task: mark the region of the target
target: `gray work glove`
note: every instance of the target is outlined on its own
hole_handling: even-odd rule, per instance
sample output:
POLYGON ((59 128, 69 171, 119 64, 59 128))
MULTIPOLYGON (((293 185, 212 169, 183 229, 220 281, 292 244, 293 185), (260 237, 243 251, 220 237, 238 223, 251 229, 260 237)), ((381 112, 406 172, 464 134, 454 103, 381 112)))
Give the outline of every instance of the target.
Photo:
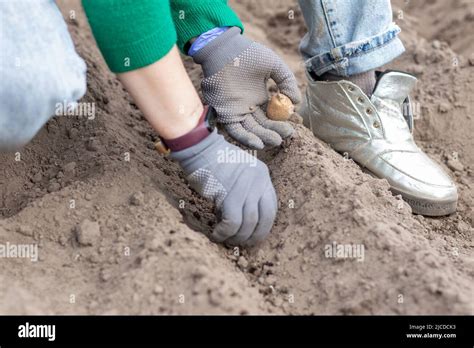
POLYGON ((299 103, 301 98, 296 79, 290 69, 272 50, 241 35, 241 30, 237 27, 232 27, 202 48, 193 57, 195 62, 202 65, 204 76, 201 86, 205 103, 214 107, 218 115, 217 121, 222 124, 229 134, 239 142, 251 148, 263 149, 265 145, 272 146, 277 146, 281 144, 283 138, 290 136, 294 130, 287 122, 269 120, 266 116, 266 106, 269 98, 266 83, 269 78, 275 81, 281 93, 289 97, 293 104, 299 103))
POLYGON ((221 217, 220 221, 208 237, 215 242, 223 242, 233 245, 251 246, 262 240, 269 234, 277 212, 277 197, 269 175, 267 166, 249 153, 229 143, 215 131, 199 143, 189 148, 176 152, 171 153, 171 158, 177 161, 183 169, 191 186, 204 197, 213 200, 221 217))

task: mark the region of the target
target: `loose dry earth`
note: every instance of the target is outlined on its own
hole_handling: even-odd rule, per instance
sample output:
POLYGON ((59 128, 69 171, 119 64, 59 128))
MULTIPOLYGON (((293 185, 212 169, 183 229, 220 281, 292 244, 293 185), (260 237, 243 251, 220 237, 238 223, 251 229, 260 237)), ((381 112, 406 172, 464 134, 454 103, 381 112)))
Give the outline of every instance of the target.
MULTIPOLYGON (((105 65, 95 45, 79 2, 75 0, 61 0, 60 4, 79 52, 88 64, 88 93, 82 101, 96 104, 96 119, 65 117, 52 119, 31 144, 21 151, 20 161, 12 154, 0 154, 0 244, 39 243, 39 262, 10 258, 0 259, 0 314, 185 314, 224 313, 329 314, 473 314, 474 256, 473 248, 474 164, 474 90, 474 1, 395 1, 394 18, 403 29, 402 37, 408 51, 390 67, 417 74, 419 82, 414 96, 417 114, 415 137, 422 148, 451 174, 458 185, 460 197, 458 212, 449 217, 429 218, 413 215, 408 205, 389 192, 387 181, 371 178, 349 159, 345 159, 295 121, 296 137, 279 148, 258 154, 269 165, 281 206, 277 221, 268 240, 253 250, 236 250, 213 244, 201 233, 211 231, 215 220, 212 207, 187 186, 178 167, 153 149, 154 134, 131 99, 105 65), (334 243, 364 245, 364 260, 325 257, 325 246, 334 243), (76 10, 76 19, 69 19, 70 10, 76 10)), ((272 47, 289 63, 304 89, 305 81, 297 47, 305 28, 296 1, 237 0, 230 3, 245 22, 247 35, 272 47), (294 19, 287 18, 290 10, 294 10, 294 19)), ((187 59, 186 65, 195 84, 199 88, 200 69, 187 59)))

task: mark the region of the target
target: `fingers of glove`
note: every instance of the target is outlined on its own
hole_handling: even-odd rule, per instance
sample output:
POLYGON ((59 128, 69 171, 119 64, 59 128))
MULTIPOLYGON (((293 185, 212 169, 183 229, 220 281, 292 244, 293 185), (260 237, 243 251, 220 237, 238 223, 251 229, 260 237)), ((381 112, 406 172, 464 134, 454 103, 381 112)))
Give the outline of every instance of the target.
POLYGON ((278 133, 282 138, 286 138, 292 135, 294 131, 293 127, 289 123, 280 121, 276 121, 268 119, 263 110, 259 109, 253 114, 255 118, 259 124, 266 128, 274 131, 278 133))
POLYGON ((260 199, 258 207, 259 215, 259 221, 257 226, 254 232, 250 238, 244 243, 244 246, 250 247, 255 245, 265 239, 270 232, 274 222, 277 213, 278 207, 278 203, 276 193, 272 185, 270 183, 270 188, 266 190, 266 191, 262 198, 260 199))
POLYGON ((237 181, 232 189, 225 198, 220 208, 221 221, 216 226, 209 238, 214 241, 220 243, 235 235, 239 230, 243 221, 243 209, 248 196, 253 178, 247 175, 243 175, 246 176, 237 181))
POLYGON ((263 149, 264 145, 263 141, 256 135, 248 131, 243 127, 241 123, 234 123, 230 124, 225 124, 224 127, 230 136, 242 144, 250 148, 257 149, 263 149))
POLYGON ((242 216, 243 202, 236 200, 235 197, 228 197, 223 204, 221 213, 222 217, 221 221, 218 223, 209 237, 213 241, 219 243, 223 242, 234 235, 238 232, 242 223, 242 216))
POLYGON ((243 213, 242 224, 238 232, 232 237, 226 240, 226 244, 233 245, 240 245, 250 238, 250 237, 254 232, 259 220, 259 210, 258 206, 260 197, 256 195, 252 195, 247 198, 243 208, 243 213))
POLYGON ((270 78, 274 80, 278 87, 281 93, 289 97, 293 104, 298 104, 301 100, 301 93, 298 87, 297 81, 293 73, 287 65, 275 54, 275 58, 277 62, 271 72, 270 78))
POLYGON ((250 116, 245 119, 242 123, 243 128, 248 131, 254 134, 263 141, 264 144, 272 147, 279 146, 282 142, 281 136, 277 133, 269 129, 265 128, 255 121, 254 117, 250 116))

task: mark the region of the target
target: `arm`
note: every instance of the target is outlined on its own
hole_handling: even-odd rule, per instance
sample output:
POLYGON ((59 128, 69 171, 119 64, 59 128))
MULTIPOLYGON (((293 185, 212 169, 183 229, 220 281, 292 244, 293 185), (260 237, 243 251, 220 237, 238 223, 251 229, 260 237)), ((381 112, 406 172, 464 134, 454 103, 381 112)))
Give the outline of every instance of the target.
POLYGON ((111 71, 118 73, 134 70, 152 64, 167 54, 176 42, 177 37, 171 16, 169 1, 142 0, 138 1, 122 0, 82 0, 83 6, 96 41, 111 71))
POLYGON ((152 126, 168 144, 175 144, 177 138, 187 137, 186 147, 171 147, 171 158, 178 162, 185 173, 189 182, 199 194, 214 201, 222 216, 221 220, 209 237, 215 241, 243 245, 252 245, 260 241, 270 232, 277 209, 277 199, 266 165, 254 157, 250 157, 240 149, 230 144, 215 131, 196 139, 188 134, 202 124, 203 106, 185 70, 175 45, 176 35, 171 19, 167 2, 160 0, 83 0, 92 29, 105 59, 112 71, 117 72, 119 78, 152 126), (221 154, 230 152, 249 161, 236 163, 232 161, 221 160, 221 154))
POLYGON ((143 0, 139 2, 124 0, 83 0, 83 4, 98 45, 109 67, 113 72, 118 73, 118 77, 132 96, 142 112, 153 128, 164 138, 173 138, 178 137, 188 132, 196 126, 203 109, 200 99, 193 87, 180 60, 175 44, 176 34, 171 18, 169 3, 165 1, 143 0), (171 118, 174 122, 165 122, 171 118))
POLYGON ((203 111, 203 105, 188 76, 180 59, 178 50, 175 45, 168 54, 158 61, 148 66, 136 70, 118 74, 119 79, 131 95, 153 128, 165 139, 173 139, 182 136, 196 127, 200 116, 203 111))

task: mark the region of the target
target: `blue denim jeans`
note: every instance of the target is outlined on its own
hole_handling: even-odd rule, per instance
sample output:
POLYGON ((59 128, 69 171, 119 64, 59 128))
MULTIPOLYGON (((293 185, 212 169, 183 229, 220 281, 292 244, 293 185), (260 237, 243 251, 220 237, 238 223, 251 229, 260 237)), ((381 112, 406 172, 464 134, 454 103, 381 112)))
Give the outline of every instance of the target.
POLYGON ((298 0, 309 31, 303 38, 300 44, 300 50, 305 62, 307 69, 318 75, 328 72, 341 76, 347 76, 362 73, 379 67, 389 62, 404 52, 404 47, 398 36, 400 29, 392 20, 392 12, 390 0, 298 0))
POLYGON ((0 151, 6 151, 15 150, 29 142, 39 130, 56 112, 58 104, 72 105, 86 93, 86 66, 84 62, 77 54, 63 18, 54 0, 15 0, 13 1, 0 1, 0 151))

